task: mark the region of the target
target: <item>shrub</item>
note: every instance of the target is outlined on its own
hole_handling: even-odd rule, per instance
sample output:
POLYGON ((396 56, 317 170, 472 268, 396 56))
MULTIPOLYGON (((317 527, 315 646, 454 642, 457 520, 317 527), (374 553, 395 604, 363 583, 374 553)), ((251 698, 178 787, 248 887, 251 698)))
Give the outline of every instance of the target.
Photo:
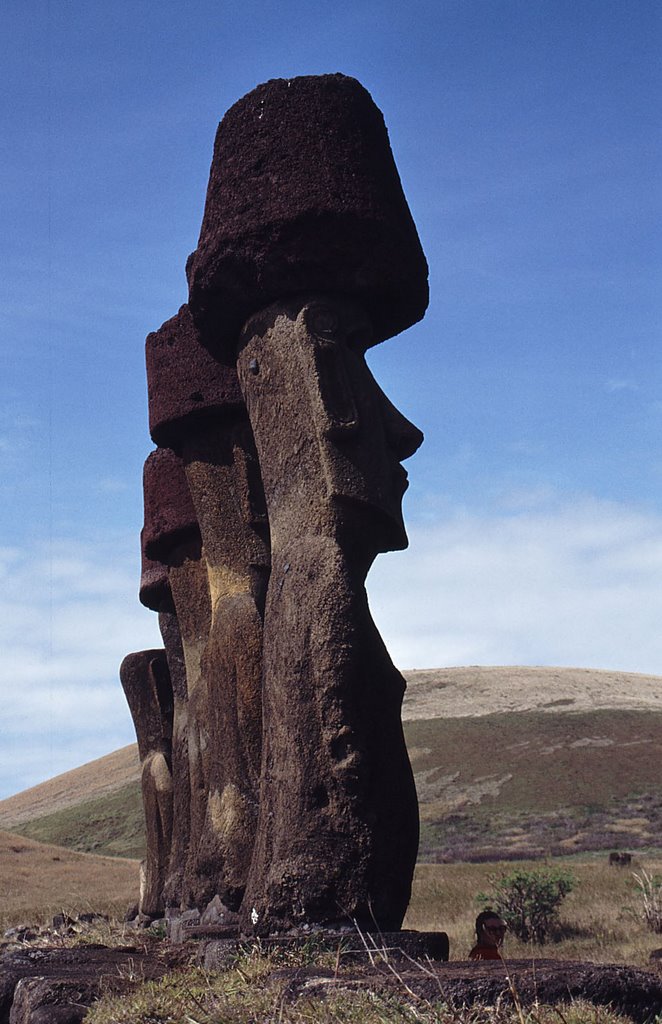
POLYGON ((559 869, 549 870, 517 870, 490 880, 494 890, 489 895, 481 893, 477 897, 480 902, 493 908, 501 915, 515 935, 523 941, 531 941, 543 945, 558 917, 558 909, 565 896, 574 888, 575 880, 572 874, 559 869))
POLYGON ((640 874, 634 873, 633 874, 641 901, 642 916, 649 929, 658 934, 662 933, 662 880, 659 876, 651 875, 643 869, 640 874))

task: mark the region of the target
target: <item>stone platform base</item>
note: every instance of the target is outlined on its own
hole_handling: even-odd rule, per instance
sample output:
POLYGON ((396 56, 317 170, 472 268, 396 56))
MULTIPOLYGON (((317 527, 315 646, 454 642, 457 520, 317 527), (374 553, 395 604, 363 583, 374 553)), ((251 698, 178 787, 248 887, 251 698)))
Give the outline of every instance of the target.
POLYGON ((406 931, 375 933, 363 933, 356 930, 330 931, 312 931, 295 935, 282 935, 250 939, 214 934, 212 929, 203 930, 200 925, 193 929, 194 935, 187 934, 187 938, 194 938, 202 942, 198 958, 199 962, 210 970, 225 970, 241 952, 255 947, 266 952, 274 950, 294 951, 307 949, 315 953, 335 953, 338 965, 362 964, 371 965, 377 963, 423 961, 446 962, 449 958, 449 941, 446 932, 428 932, 406 931))

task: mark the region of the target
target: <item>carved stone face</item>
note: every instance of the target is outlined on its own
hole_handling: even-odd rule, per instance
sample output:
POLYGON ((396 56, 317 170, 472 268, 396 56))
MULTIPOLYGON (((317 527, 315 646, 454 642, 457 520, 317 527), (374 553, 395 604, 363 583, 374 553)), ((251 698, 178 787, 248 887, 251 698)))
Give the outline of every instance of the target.
POLYGON ((364 353, 370 341, 371 327, 366 315, 354 303, 316 300, 305 305, 296 322, 302 344, 312 346, 321 410, 320 449, 330 498, 342 502, 356 502, 370 507, 384 517, 385 541, 389 549, 407 547, 407 539, 402 514, 402 500, 408 485, 407 473, 401 463, 415 452, 423 441, 422 432, 393 405, 378 385, 366 363, 364 353))
POLYGON ((408 482, 401 462, 417 451, 424 435, 397 410, 380 389, 365 362, 364 353, 371 340, 370 322, 358 304, 345 298, 315 297, 272 307, 246 324, 238 364, 238 371, 253 424, 271 515, 273 506, 268 497, 277 493, 281 504, 289 504, 289 515, 310 516, 321 504, 335 508, 334 519, 339 526, 370 527, 370 544, 376 552, 407 547, 401 504, 408 482))

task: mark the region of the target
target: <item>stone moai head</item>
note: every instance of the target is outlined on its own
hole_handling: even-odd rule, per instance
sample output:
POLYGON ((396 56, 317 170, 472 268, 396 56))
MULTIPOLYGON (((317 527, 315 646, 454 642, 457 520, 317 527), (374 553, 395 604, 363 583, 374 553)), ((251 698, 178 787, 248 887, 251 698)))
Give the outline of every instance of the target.
POLYGON ((146 361, 150 434, 156 445, 180 452, 183 440, 197 429, 202 430, 213 421, 229 420, 246 413, 235 369, 221 365, 200 343, 198 333, 186 303, 177 314, 147 336, 145 349, 146 361))
POLYGON ((353 78, 338 74, 273 80, 257 87, 229 109, 218 127, 203 220, 197 249, 188 260, 189 304, 205 345, 232 364, 238 333, 249 316, 279 300, 299 294, 322 293, 355 298, 365 310, 371 325, 369 345, 378 343, 422 319, 428 302, 427 263, 401 186, 383 117, 367 91, 353 78))
POLYGON ((233 105, 218 127, 199 245, 188 261, 189 307, 202 343, 221 361, 236 365, 257 448, 269 518, 272 565, 264 616, 263 701, 264 723, 258 835, 240 913, 242 928, 264 934, 304 923, 331 923, 344 914, 398 928, 407 905, 419 838, 416 794, 400 719, 404 682, 390 661, 370 616, 363 582, 376 552, 407 546, 400 504, 408 481, 401 464, 422 442, 421 432, 397 412, 378 387, 365 362, 365 350, 421 320, 428 303, 427 265, 401 186, 381 113, 360 83, 340 74, 269 81, 233 105))
POLYGON ((248 320, 240 337, 238 370, 257 439, 266 491, 278 495, 278 522, 272 522, 272 529, 310 529, 325 522, 333 522, 338 539, 350 546, 358 545, 374 553, 408 546, 402 514, 402 499, 409 482, 401 461, 414 454, 424 438, 421 432, 395 408, 377 384, 363 356, 372 338, 370 319, 356 300, 321 295, 275 304, 248 320))
POLYGON ((335 530, 344 532, 343 543, 358 550, 362 534, 365 554, 406 547, 407 541, 400 507, 408 478, 400 463, 418 449, 423 435, 396 410, 377 385, 364 360, 365 350, 421 320, 428 303, 427 265, 399 179, 382 114, 357 80, 338 74, 269 81, 242 98, 225 115, 218 128, 199 243, 188 263, 189 305, 202 341, 218 358, 231 363, 238 354, 238 370, 253 429, 268 499, 271 530, 278 529, 290 495, 293 521, 320 525, 331 502, 335 530), (270 499, 277 491, 278 509, 270 499))
POLYGON ((150 432, 155 443, 171 449, 182 458, 188 475, 188 484, 208 556, 213 559, 217 546, 227 554, 236 548, 235 560, 268 567, 268 552, 265 545, 268 531, 263 489, 253 438, 235 368, 223 365, 202 346, 188 306, 184 304, 177 314, 146 338, 146 355, 150 432), (242 524, 260 532, 262 540, 242 530, 242 524), (223 466, 231 470, 231 475, 222 475, 223 466))

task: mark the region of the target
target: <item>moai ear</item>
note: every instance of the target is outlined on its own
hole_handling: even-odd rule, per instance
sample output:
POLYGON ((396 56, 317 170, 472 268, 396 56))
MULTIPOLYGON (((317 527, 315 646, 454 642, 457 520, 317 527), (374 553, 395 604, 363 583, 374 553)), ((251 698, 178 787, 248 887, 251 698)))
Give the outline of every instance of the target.
POLYGON ((249 424, 247 422, 238 424, 234 429, 233 440, 233 462, 237 479, 237 491, 241 504, 244 521, 255 527, 268 528, 268 518, 263 484, 249 424))

